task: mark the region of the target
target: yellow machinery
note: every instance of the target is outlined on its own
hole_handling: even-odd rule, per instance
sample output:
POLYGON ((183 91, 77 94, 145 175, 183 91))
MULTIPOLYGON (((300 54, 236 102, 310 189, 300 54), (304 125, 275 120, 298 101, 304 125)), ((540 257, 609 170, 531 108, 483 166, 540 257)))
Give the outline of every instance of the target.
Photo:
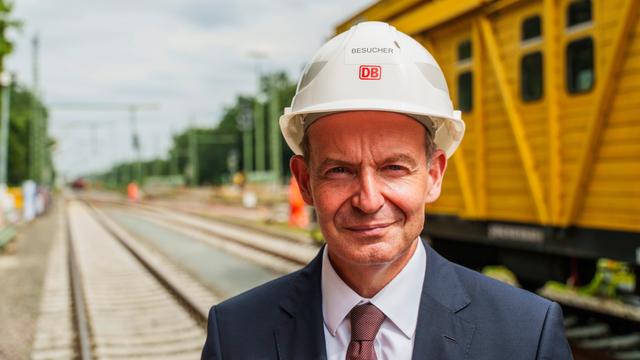
MULTIPOLYGON (((443 69, 456 109, 462 109, 467 132, 460 148, 450 160, 441 199, 427 210, 428 219, 425 232, 433 238, 515 250, 528 254, 593 260, 603 256, 640 265, 640 29, 638 0, 422 0, 381 0, 339 25, 336 30, 342 32, 359 21, 370 20, 386 21, 418 40, 432 53, 443 69)), ((558 263, 559 268, 567 268, 566 263, 558 263)))

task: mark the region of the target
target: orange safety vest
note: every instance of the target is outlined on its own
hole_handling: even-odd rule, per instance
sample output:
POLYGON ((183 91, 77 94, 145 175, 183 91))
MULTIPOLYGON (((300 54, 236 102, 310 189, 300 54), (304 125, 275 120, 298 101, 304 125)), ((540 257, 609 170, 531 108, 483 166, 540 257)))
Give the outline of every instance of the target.
POLYGON ((289 202, 290 206, 289 225, 304 228, 307 226, 309 221, 305 207, 305 203, 296 180, 292 175, 289 190, 289 202))
POLYGON ((132 182, 128 184, 127 188, 127 192, 129 201, 136 202, 138 201, 139 197, 139 192, 138 185, 134 182, 132 182))

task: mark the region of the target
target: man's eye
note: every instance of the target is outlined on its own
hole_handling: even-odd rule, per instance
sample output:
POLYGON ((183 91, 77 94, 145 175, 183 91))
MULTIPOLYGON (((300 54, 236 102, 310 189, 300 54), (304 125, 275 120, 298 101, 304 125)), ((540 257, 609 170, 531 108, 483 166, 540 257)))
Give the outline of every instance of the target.
POLYGON ((400 171, 404 170, 404 166, 392 164, 390 165, 385 166, 385 170, 396 171, 400 171))
POLYGON ((353 176, 353 169, 352 169, 348 167, 341 166, 338 166, 330 168, 329 169, 325 171, 324 176, 328 178, 331 178, 340 179, 348 177, 353 176))
POLYGON ((348 171, 346 167, 335 167, 328 170, 328 173, 333 174, 340 174, 347 173, 347 171, 348 171))

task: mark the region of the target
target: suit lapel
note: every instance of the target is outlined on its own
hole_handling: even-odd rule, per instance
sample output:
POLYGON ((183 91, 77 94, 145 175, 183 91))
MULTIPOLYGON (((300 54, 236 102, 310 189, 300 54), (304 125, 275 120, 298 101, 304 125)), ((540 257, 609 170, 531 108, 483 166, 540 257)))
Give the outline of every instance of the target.
POLYGON ((326 359, 326 351, 324 335, 324 325, 322 313, 321 277, 322 257, 322 248, 315 259, 299 272, 294 281, 291 293, 281 302, 281 317, 279 325, 275 332, 275 337, 280 360, 309 359, 326 359))
POLYGON ((468 305, 471 300, 458 278, 453 265, 438 254, 425 242, 425 247, 427 251, 427 263, 419 312, 412 359, 416 360, 421 359, 436 359, 440 360, 453 359, 465 359, 475 330, 475 325, 461 318, 457 313, 468 305))

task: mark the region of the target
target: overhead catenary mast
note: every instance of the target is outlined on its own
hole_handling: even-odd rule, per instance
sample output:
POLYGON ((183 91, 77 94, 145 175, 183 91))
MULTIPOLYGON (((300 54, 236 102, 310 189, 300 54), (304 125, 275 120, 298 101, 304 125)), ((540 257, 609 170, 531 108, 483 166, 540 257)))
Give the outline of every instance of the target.
POLYGON ((53 110, 82 111, 126 111, 129 115, 129 122, 131 137, 132 148, 134 149, 136 160, 136 166, 134 172, 131 177, 141 184, 144 178, 144 174, 141 162, 141 146, 138 133, 137 124, 137 114, 139 111, 154 110, 158 109, 158 105, 154 103, 87 103, 81 102, 77 103, 57 103, 49 104, 49 107, 53 110))

